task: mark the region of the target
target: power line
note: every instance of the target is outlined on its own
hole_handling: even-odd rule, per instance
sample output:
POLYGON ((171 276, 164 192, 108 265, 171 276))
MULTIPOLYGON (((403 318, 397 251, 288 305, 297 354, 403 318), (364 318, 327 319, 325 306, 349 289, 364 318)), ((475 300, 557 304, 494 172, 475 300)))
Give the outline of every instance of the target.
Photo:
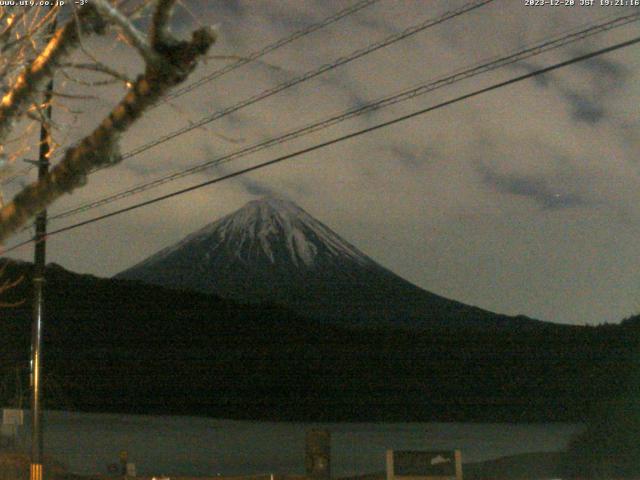
POLYGON ((363 0, 332 15, 319 22, 304 29, 299 30, 288 36, 283 38, 224 67, 207 75, 191 84, 175 90, 167 95, 163 100, 154 106, 154 107, 179 97, 236 69, 260 58, 300 38, 334 23, 343 18, 353 14, 381 0, 363 0))
MULTIPOLYGON (((322 20, 303 29, 298 30, 287 36, 280 39, 273 43, 268 45, 261 49, 253 52, 246 56, 211 73, 197 81, 180 89, 175 90, 153 105, 150 110, 159 106, 183 95, 197 88, 237 69, 297 40, 328 26, 367 7, 368 7, 382 0, 362 0, 322 20)), ((2 185, 8 185, 18 178, 29 173, 33 167, 29 168, 6 179, 2 183, 2 185)))
POLYGON ((122 156, 123 160, 133 157, 158 145, 166 142, 195 129, 204 126, 232 113, 270 97, 285 90, 367 55, 425 30, 488 4, 496 0, 476 0, 456 9, 447 11, 439 17, 430 19, 408 28, 399 33, 391 35, 380 41, 357 50, 346 56, 337 59, 330 63, 309 71, 299 76, 259 93, 231 106, 218 111, 191 124, 131 150, 122 156))
MULTIPOLYGON (((446 12, 438 17, 429 19, 395 34, 389 36, 378 42, 373 43, 361 49, 356 50, 347 56, 341 57, 328 64, 326 64, 257 94, 231 106, 225 108, 177 130, 162 136, 155 140, 137 147, 122 155, 121 161, 138 155, 154 147, 240 110, 318 76, 360 58, 418 33, 488 4, 496 0, 474 0, 458 8, 446 12)), ((92 173, 109 167, 96 168, 92 173)))
POLYGON ((640 11, 633 14, 594 24, 586 28, 549 40, 544 41, 502 57, 474 65, 393 95, 385 97, 356 108, 348 110, 320 121, 312 123, 274 138, 259 142, 231 153, 141 184, 90 202, 72 208, 52 216, 49 220, 54 220, 64 218, 105 205, 213 167, 321 130, 363 114, 368 113, 420 96, 437 89, 517 62, 558 48, 599 33, 623 26, 640 19, 640 11))
MULTIPOLYGON (((342 142, 428 113, 501 88, 592 58, 640 43, 640 36, 630 40, 542 68, 474 91, 454 98, 372 126, 305 148, 247 168, 158 197, 80 222, 49 232, 48 237, 65 232, 146 206, 171 198, 248 173, 342 142)), ((5 254, 34 241, 30 239, 5 250, 5 254)))

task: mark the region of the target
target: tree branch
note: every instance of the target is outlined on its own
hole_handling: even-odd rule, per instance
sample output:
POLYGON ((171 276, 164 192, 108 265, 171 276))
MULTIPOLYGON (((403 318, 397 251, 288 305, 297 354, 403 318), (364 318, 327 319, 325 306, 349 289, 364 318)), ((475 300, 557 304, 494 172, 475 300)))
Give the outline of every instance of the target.
POLYGON ((195 30, 190 41, 173 41, 159 45, 155 51, 162 61, 147 64, 145 72, 138 77, 126 95, 94 131, 77 144, 66 151, 62 160, 41 180, 26 187, 0 210, 0 243, 24 225, 29 219, 52 203, 61 196, 85 184, 89 173, 96 168, 113 165, 121 161, 117 143, 121 135, 125 131, 149 108, 153 105, 171 88, 183 82, 194 69, 199 59, 206 55, 216 36, 213 30, 209 28, 195 30))
POLYGON ((118 9, 114 7, 106 0, 92 0, 92 4, 105 19, 119 27, 126 39, 130 42, 133 47, 137 49, 146 62, 151 64, 159 62, 161 60, 157 53, 149 44, 144 34, 137 29, 118 9))
POLYGON ((175 6, 176 0, 159 0, 153 16, 150 31, 150 40, 153 47, 157 49, 159 45, 167 44, 171 39, 168 28, 170 19, 173 13, 175 6))
MULTIPOLYGON (((86 70, 101 73, 113 77, 113 80, 120 81, 126 84, 131 84, 132 80, 125 75, 110 67, 99 62, 97 63, 70 63, 61 65, 61 67, 82 70, 86 70)), ((74 78, 69 78, 78 83, 82 83, 82 81, 74 78)), ((94 86, 97 84, 93 82, 87 85, 94 86)))
MULTIPOLYGON (((4 141, 19 118, 25 114, 33 97, 40 91, 51 76, 58 63, 79 40, 79 28, 76 22, 70 22, 64 27, 57 31, 37 58, 19 75, 12 88, 5 94, 0 102, 0 142, 4 141)), ((89 4, 82 8, 80 15, 82 20, 91 32, 102 33, 106 25, 89 4)))

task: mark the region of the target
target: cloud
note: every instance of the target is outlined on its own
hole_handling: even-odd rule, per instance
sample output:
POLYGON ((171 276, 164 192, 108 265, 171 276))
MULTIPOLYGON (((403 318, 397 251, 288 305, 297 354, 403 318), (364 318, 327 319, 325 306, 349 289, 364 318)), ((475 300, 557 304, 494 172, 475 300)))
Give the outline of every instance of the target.
MULTIPOLYGON (((532 81, 540 88, 556 90, 567 105, 572 119, 577 122, 593 125, 597 124, 607 118, 606 102, 615 90, 623 86, 631 74, 629 68, 621 63, 601 57, 595 57, 578 63, 573 66, 571 74, 554 72, 533 77, 532 81)), ((530 73, 542 68, 536 62, 524 61, 510 66, 514 70, 530 73)), ((586 53, 585 51, 574 52, 573 57, 586 53)))
POLYGON ((553 181, 540 175, 532 175, 520 174, 513 172, 503 173, 483 163, 479 166, 478 170, 482 177, 484 184, 492 188, 499 193, 518 196, 531 199, 544 209, 556 210, 570 208, 589 206, 594 203, 583 195, 568 188, 555 185, 553 181))
POLYGON ((629 68, 623 64, 603 57, 593 57, 577 64, 579 68, 589 71, 600 80, 605 80, 609 82, 608 84, 604 85, 598 82, 599 87, 605 89, 610 89, 612 84, 617 85, 626 81, 631 74, 629 68))
POLYGON ((564 98, 570 106, 572 118, 576 121, 591 124, 596 124, 604 119, 606 116, 605 108, 602 103, 595 99, 594 97, 566 90, 563 95, 564 98))
MULTIPOLYGON (((231 179, 230 183, 238 186, 242 189, 244 193, 254 196, 262 197, 266 196, 277 197, 283 197, 284 195, 281 191, 271 185, 272 182, 257 180, 253 175, 239 175, 231 179)), ((232 165, 227 163, 213 166, 203 172, 207 178, 212 179, 223 177, 239 170, 232 165)), ((209 144, 202 147, 206 158, 215 158, 214 150, 209 144)))
POLYGON ((236 177, 236 182, 240 184, 249 194, 262 197, 267 196, 273 197, 282 196, 279 192, 277 192, 270 187, 264 182, 258 181, 246 176, 242 176, 236 177))
POLYGON ((388 150, 391 160, 399 162, 404 166, 413 170, 422 168, 431 160, 439 157, 439 154, 435 148, 431 147, 423 149, 417 149, 410 145, 393 144, 385 149, 388 150))
POLYGON ((603 57, 595 57, 576 64, 573 70, 573 79, 570 75, 565 79, 557 82, 557 87, 563 98, 568 104, 572 119, 578 122, 593 125, 598 124, 609 117, 607 108, 608 100, 620 89, 624 86, 630 74, 629 69, 622 63, 613 61, 603 57))
MULTIPOLYGON (((342 107, 342 111, 365 108, 371 101, 363 92, 362 86, 345 75, 322 75, 318 80, 323 86, 329 90, 333 90, 332 95, 335 101, 339 101, 339 105, 342 107)), ((369 118, 372 112, 365 111, 362 118, 369 118)))
POLYGON ((419 166, 421 162, 413 151, 406 147, 397 145, 394 145, 388 148, 392 160, 401 162, 405 166, 415 168, 419 166))
MULTIPOLYGON (((524 73, 532 73, 538 70, 543 67, 533 62, 523 61, 510 66, 510 68, 520 71, 524 71, 524 73)), ((538 87, 543 88, 549 87, 551 82, 548 74, 540 74, 533 77, 532 76, 532 80, 538 87)))
POLYGON ((227 12, 235 17, 237 17, 245 14, 246 8, 242 4, 241 0, 224 0, 217 3, 216 8, 216 12, 222 10, 227 12))
POLYGON ((279 11, 269 8, 264 10, 265 15, 273 25, 274 27, 282 30, 283 31, 294 31, 303 29, 313 24, 317 19, 316 15, 303 11, 297 11, 294 9, 286 9, 282 11, 279 11))

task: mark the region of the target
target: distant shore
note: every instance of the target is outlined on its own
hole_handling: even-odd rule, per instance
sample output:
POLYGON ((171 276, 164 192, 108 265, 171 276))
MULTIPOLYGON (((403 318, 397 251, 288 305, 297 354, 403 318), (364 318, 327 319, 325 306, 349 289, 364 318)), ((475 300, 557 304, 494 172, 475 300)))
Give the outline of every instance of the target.
MULTIPOLYGON (((486 461, 467 463, 463 464, 463 475, 465 480, 527 480, 545 480, 560 477, 563 452, 537 452, 508 456, 486 461)), ((303 480, 307 477, 296 475, 247 475, 242 476, 191 477, 185 476, 177 476, 163 477, 173 480, 303 480)), ((386 472, 375 472, 355 476, 337 477, 337 480, 386 480, 386 472)), ((60 476, 57 480, 104 480, 110 477, 100 476, 87 476, 71 474, 60 476)), ((139 480, 147 480, 157 479, 161 477, 135 477, 139 480)))

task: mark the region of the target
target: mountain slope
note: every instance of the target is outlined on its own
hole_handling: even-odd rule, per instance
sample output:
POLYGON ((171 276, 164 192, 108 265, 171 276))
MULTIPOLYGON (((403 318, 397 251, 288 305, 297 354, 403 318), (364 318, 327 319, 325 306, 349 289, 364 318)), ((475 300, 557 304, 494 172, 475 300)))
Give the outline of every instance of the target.
MULTIPOLYGON (((453 322, 459 324, 483 322, 489 325, 512 324, 513 318, 498 315, 445 298, 421 289, 384 268, 292 202, 280 199, 266 198, 250 202, 238 211, 210 224, 174 245, 159 252, 140 263, 118 274, 116 278, 133 279, 163 286, 185 288, 247 302, 273 302, 282 304, 302 314, 326 320, 350 323, 387 322, 419 326, 453 322)), ((517 317, 517 323, 533 323, 533 320, 517 317)))

